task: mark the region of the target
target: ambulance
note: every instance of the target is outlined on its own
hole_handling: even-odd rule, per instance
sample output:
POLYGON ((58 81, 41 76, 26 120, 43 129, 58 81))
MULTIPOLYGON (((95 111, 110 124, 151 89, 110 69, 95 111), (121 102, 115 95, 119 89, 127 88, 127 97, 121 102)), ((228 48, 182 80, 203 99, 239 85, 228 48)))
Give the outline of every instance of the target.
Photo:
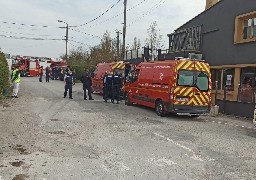
POLYGON ((103 94, 103 80, 105 73, 109 74, 113 74, 117 73, 119 74, 121 73, 124 77, 125 69, 125 63, 122 61, 118 62, 104 63, 99 63, 96 67, 96 69, 94 73, 94 77, 92 79, 92 88, 94 93, 99 93, 103 94))
POLYGON ((125 99, 125 104, 128 105, 137 104, 149 107, 154 108, 158 116, 164 116, 169 113, 180 114, 186 114, 195 117, 209 112, 211 103, 211 91, 212 87, 210 69, 209 64, 202 61, 183 59, 178 60, 172 60, 152 62, 143 62, 138 65, 135 70, 130 72, 128 76, 124 87, 125 99))

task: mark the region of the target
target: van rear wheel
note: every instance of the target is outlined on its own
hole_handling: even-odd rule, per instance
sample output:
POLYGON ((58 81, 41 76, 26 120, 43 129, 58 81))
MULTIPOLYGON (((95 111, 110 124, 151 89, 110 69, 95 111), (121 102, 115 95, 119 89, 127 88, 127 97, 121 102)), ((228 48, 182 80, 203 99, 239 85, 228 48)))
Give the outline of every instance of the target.
POLYGON ((156 110, 155 108, 156 112, 156 113, 158 116, 165 117, 167 113, 165 109, 164 110, 164 105, 162 100, 160 100, 156 102, 156 110))
POLYGON ((130 106, 133 104, 130 102, 130 98, 128 93, 125 93, 124 100, 125 98, 125 105, 130 106))

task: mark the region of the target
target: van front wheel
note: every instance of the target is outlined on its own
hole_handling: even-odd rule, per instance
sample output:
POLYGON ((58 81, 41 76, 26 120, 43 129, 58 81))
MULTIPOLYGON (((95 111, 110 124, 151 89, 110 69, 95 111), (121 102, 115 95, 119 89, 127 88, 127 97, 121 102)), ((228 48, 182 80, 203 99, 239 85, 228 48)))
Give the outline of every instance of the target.
POLYGON ((156 113, 158 116, 165 117, 167 113, 166 112, 164 108, 164 105, 162 100, 160 100, 156 102, 156 113))

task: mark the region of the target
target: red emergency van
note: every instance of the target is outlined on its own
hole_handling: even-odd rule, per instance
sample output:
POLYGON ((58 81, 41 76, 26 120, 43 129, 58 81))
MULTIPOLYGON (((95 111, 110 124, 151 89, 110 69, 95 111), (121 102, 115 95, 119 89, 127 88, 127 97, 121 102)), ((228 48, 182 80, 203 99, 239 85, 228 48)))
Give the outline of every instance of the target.
POLYGON ((125 105, 138 104, 154 108, 155 108, 157 115, 164 116, 169 113, 188 113, 192 116, 197 116, 201 114, 208 113, 211 105, 211 91, 212 85, 209 64, 202 61, 189 60, 185 59, 183 60, 173 60, 153 62, 144 62, 139 64, 135 70, 130 72, 124 87, 125 99, 125 105))
POLYGON ((99 63, 96 67, 96 69, 94 73, 94 77, 92 79, 92 88, 94 92, 103 93, 103 79, 106 72, 108 74, 119 73, 117 74, 122 73, 124 76, 125 67, 125 63, 122 61, 118 62, 104 63, 99 63))

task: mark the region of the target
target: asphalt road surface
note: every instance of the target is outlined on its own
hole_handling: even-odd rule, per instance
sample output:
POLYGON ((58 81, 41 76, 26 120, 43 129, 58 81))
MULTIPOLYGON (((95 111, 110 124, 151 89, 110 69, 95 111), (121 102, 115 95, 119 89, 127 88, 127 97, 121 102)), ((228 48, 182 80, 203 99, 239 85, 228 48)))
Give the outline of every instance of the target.
POLYGON ((18 99, 14 99, 1 105, 0 112, 0 180, 22 180, 26 179, 51 180, 115 180, 132 179, 145 180, 167 179, 174 180, 223 179, 228 180, 239 179, 256 179, 256 131, 250 120, 221 116, 216 118, 205 116, 194 119, 184 116, 171 116, 163 118, 157 116, 153 109, 137 106, 125 106, 123 102, 119 104, 104 103, 100 95, 93 95, 95 101, 84 101, 81 84, 74 85, 73 100, 63 98, 64 83, 60 81, 54 81, 39 83, 37 78, 23 78, 18 99))

